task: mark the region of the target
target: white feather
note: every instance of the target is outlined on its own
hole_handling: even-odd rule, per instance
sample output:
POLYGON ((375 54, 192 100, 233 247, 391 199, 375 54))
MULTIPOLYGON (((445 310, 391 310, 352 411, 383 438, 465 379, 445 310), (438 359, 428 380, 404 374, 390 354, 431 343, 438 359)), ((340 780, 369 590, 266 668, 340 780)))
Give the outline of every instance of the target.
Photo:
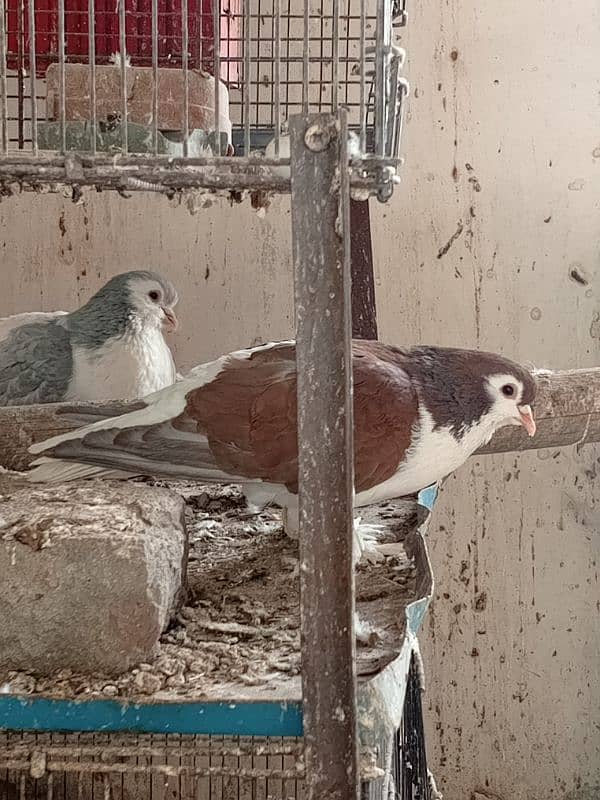
POLYGON ((0 342, 7 338, 7 337, 12 330, 27 324, 42 323, 48 322, 66 315, 69 312, 61 311, 55 311, 53 312, 26 312, 13 315, 4 318, 0 318, 0 342))
MULTIPOLYGON (((115 52, 110 55, 109 60, 110 63, 120 68, 122 62, 121 53, 119 52, 115 52)), ((130 57, 127 53, 125 56, 125 67, 131 67, 131 61, 130 57)))
POLYGON ((211 362, 199 365, 192 369, 187 376, 161 390, 148 395, 143 398, 147 404, 145 408, 116 417, 100 421, 91 425, 52 438, 34 445, 28 451, 36 455, 54 447, 62 442, 79 438, 88 432, 106 429, 125 429, 131 427, 152 425, 170 420, 183 412, 186 405, 186 395, 191 391, 210 383, 222 370, 226 362, 231 358, 249 358, 253 352, 270 349, 283 343, 277 342, 237 351, 231 354, 225 355, 211 362))
POLYGON ((436 428, 432 416, 421 402, 419 413, 419 422, 413 432, 413 442, 403 462, 390 478, 368 490, 357 494, 355 498, 355 506, 360 507, 411 494, 442 479, 459 467, 480 447, 489 441, 496 427, 493 418, 480 420, 477 424, 465 430, 461 438, 457 439, 448 428, 436 428))
POLYGON ((73 347, 73 374, 65 396, 66 401, 73 400, 98 402, 117 398, 122 399, 138 398, 160 390, 174 383, 178 379, 173 357, 160 329, 148 325, 124 336, 110 340, 102 347, 93 351, 82 348, 73 347))
POLYGON ((43 457, 34 461, 35 467, 27 473, 27 480, 36 483, 60 483, 93 478, 114 479, 126 479, 132 477, 131 473, 127 473, 112 469, 85 464, 65 461, 61 459, 43 457))

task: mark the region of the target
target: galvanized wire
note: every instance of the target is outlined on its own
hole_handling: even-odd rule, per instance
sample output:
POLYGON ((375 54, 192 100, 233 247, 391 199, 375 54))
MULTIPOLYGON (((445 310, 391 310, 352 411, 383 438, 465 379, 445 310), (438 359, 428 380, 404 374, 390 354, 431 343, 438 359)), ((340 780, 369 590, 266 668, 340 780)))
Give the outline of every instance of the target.
POLYGON ((214 94, 214 127, 215 151, 217 155, 221 155, 220 128, 220 79, 221 65, 220 50, 221 46, 220 27, 220 0, 213 0, 212 6, 213 12, 213 62, 214 94))
POLYGON ((188 0, 181 0, 182 16, 182 60, 183 82, 183 153, 184 157, 188 157, 189 137, 190 132, 189 119, 189 83, 188 60, 189 41, 188 22, 188 0))
POLYGON ((158 56, 158 0, 152 0, 152 81, 153 87, 152 110, 152 134, 153 152, 158 155, 158 117, 159 113, 158 56))
POLYGON ((30 97, 31 95, 31 132, 32 152, 37 155, 38 149, 38 136, 36 88, 36 38, 35 15, 35 0, 28 0, 29 49, 30 97))
POLYGON ((63 155, 66 151, 66 113, 65 100, 66 94, 65 71, 65 0, 58 0, 58 53, 59 75, 58 85, 59 89, 59 125, 60 151, 63 155))
POLYGON ((95 0, 88 0, 88 38, 89 60, 90 103, 91 141, 91 150, 92 154, 96 155, 97 118, 96 97, 96 53, 95 38, 96 34, 95 17, 95 0))
POLYGON ((122 102, 121 123, 121 132, 122 140, 121 145, 123 153, 128 153, 128 100, 127 77, 127 55, 126 32, 126 0, 118 0, 119 4, 119 21, 120 63, 121 93, 122 102))
POLYGON ((6 68, 6 15, 5 0, 0 0, 0 99, 1 143, 2 153, 7 153, 8 149, 8 112, 7 91, 6 68))

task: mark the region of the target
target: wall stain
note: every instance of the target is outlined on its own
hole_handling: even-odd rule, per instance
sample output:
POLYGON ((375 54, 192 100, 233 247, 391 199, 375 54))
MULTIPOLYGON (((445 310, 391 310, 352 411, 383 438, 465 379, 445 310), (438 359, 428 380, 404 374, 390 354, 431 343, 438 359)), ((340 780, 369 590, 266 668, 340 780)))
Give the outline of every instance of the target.
POLYGON ((462 221, 463 220, 459 220, 457 227, 455 231, 450 238, 443 247, 440 248, 437 255, 437 259, 443 258, 448 252, 452 246, 462 234, 464 230, 464 225, 462 221))
POLYGON ((569 278, 574 282, 582 286, 586 286, 589 284, 589 280, 584 270, 580 264, 573 264, 569 270, 569 278))
POLYGON ((600 312, 596 312, 593 317, 590 327, 589 332, 590 336, 594 339, 600 339, 600 312))

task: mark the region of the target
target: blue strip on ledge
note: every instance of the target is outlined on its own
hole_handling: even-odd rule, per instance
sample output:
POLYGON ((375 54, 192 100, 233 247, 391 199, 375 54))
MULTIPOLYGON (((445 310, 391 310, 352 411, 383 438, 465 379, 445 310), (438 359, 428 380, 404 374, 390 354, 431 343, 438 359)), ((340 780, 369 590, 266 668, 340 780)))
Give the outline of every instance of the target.
POLYGON ((426 508, 431 512, 437 498, 438 490, 438 484, 434 484, 429 486, 419 492, 417 497, 418 503, 426 508))
POLYGON ((11 730, 79 732, 110 732, 161 733, 236 736, 277 736, 294 737, 301 736, 303 731, 301 704, 276 702, 208 703, 122 704, 112 700, 90 700, 78 702, 67 700, 5 696, 0 696, 0 729, 11 730))

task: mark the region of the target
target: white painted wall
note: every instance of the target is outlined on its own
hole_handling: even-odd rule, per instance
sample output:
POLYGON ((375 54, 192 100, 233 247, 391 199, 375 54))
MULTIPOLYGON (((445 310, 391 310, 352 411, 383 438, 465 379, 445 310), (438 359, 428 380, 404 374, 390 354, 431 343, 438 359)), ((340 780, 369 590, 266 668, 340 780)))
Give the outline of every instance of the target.
MULTIPOLYGON (((600 364, 600 260, 600 8, 596 0, 483 3, 472 0, 426 0, 412 5, 409 72, 413 90, 407 127, 404 183, 389 207, 373 206, 381 337, 398 343, 429 342, 482 346, 534 363, 561 368, 600 364), (443 257, 436 256, 458 230, 462 230, 443 257), (574 269, 584 276, 585 286, 568 277, 574 269)), ((429 681, 426 697, 432 766, 449 800, 596 800, 600 797, 600 676, 598 560, 600 555, 599 449, 590 447, 474 460, 446 485, 430 535, 438 592, 422 636, 429 681)), ((277 200, 262 222, 250 208, 218 204, 193 216, 157 197, 125 199, 92 194, 81 207, 50 196, 17 198, 0 204, 1 271, 0 314, 29 309, 71 308, 120 268, 149 266, 167 271, 180 288, 182 329, 174 343, 182 368, 236 346, 290 334, 292 316, 288 202, 277 200)))

